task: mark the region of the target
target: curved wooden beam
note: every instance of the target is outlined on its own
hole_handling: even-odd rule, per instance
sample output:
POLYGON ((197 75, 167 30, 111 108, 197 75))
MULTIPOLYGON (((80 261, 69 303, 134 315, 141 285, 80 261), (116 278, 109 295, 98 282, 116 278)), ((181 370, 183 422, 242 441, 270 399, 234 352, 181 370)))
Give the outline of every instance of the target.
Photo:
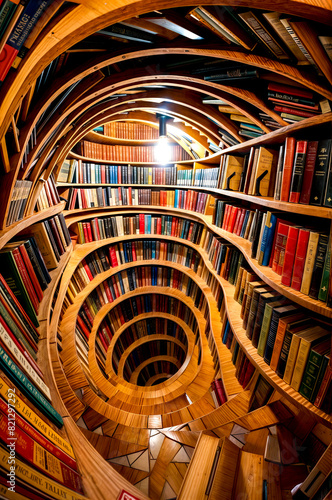
MULTIPOLYGON (((56 57, 65 51, 73 44, 81 40, 106 26, 153 10, 192 5, 190 1, 167 0, 151 1, 143 0, 136 2, 129 0, 117 0, 115 9, 111 9, 114 4, 98 2, 92 4, 87 1, 79 6, 64 18, 50 23, 40 35, 34 45, 20 65, 15 78, 7 80, 2 88, 5 94, 0 110, 0 117, 6 117, 0 129, 0 138, 8 128, 10 119, 22 98, 45 67, 56 57)), ((273 11, 277 9, 281 12, 297 15, 300 11, 302 16, 312 20, 328 23, 332 22, 331 6, 329 0, 290 0, 286 2, 280 0, 277 5, 275 1, 267 0, 264 4, 264 8, 273 11)), ((250 8, 261 8, 261 0, 242 0, 241 5, 250 8)), ((200 5, 218 5, 220 0, 202 0, 200 5)), ((238 0, 224 0, 224 5, 238 5, 238 0)))
POLYGON ((167 361, 176 366, 177 370, 181 367, 181 363, 179 361, 176 357, 159 355, 160 356, 155 356, 148 359, 141 363, 135 370, 132 374, 129 382, 133 384, 137 384, 137 382, 140 372, 148 365, 157 361, 167 361))

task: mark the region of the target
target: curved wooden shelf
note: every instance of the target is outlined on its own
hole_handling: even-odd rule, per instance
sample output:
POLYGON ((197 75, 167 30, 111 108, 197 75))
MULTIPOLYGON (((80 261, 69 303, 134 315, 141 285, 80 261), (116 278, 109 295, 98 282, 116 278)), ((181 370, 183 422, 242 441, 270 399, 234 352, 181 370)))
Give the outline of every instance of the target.
POLYGON ((0 231, 0 248, 1 248, 24 229, 29 225, 31 225, 47 218, 58 214, 64 211, 65 203, 64 201, 59 204, 51 207, 40 211, 32 215, 25 217, 21 220, 16 222, 10 226, 0 231))
MULTIPOLYGON (((283 392, 286 397, 304 406, 318 416, 326 420, 330 421, 328 416, 323 412, 310 403, 298 393, 292 389, 289 385, 284 383, 264 362, 245 335, 245 331, 241 327, 237 336, 240 343, 262 374, 268 377, 276 388, 281 387, 283 392)), ((239 320, 240 306, 233 301, 234 290, 234 286, 231 285, 216 273, 207 257, 206 253, 199 246, 177 238, 172 238, 180 243, 188 244, 200 252, 205 264, 208 268, 211 274, 215 276, 221 285, 224 291, 226 299, 228 300, 227 312, 233 327, 233 321, 237 320, 237 326, 241 321, 239 320), (229 303, 232 303, 232 307, 230 307, 229 303)), ((153 260, 155 261, 139 261, 143 264, 149 262, 153 262, 156 264, 163 264, 163 261, 153 260)), ((156 235, 150 235, 150 238, 156 239, 156 235)), ((127 235, 125 239, 130 239, 132 235, 127 235)), ((183 266, 176 265, 182 270, 183 266)), ((133 235, 142 237, 143 235, 133 235)), ((160 234, 158 238, 163 238, 160 234)), ((218 338, 214 335, 215 340, 218 338)), ((197 281, 197 277, 196 275, 195 281, 197 281)), ((151 287, 152 291, 155 287, 151 287)))
MULTIPOLYGON (((251 258, 251 244, 246 240, 215 226, 211 222, 211 216, 207 216, 194 212, 186 211, 169 207, 156 207, 150 206, 154 208, 151 211, 158 213, 159 210, 165 211, 169 214, 179 215, 182 213, 188 215, 192 218, 196 218, 196 221, 205 223, 209 230, 222 237, 237 247, 242 253, 252 269, 262 279, 271 287, 296 303, 310 310, 329 318, 332 318, 332 308, 327 307, 323 302, 312 298, 282 284, 281 277, 274 272, 267 266, 260 266, 256 260, 251 258)), ((140 206, 143 210, 147 210, 148 206, 140 206)), ((116 208, 122 209, 125 207, 122 206, 118 207, 109 207, 113 209, 116 208)), ((156 237, 160 235, 150 235, 156 237)))
MULTIPOLYGON (((327 207, 292 203, 280 201, 270 197, 262 197, 246 194, 241 192, 231 191, 210 187, 205 187, 192 185, 188 186, 179 185, 139 184, 100 184, 58 183, 56 187, 76 187, 81 188, 88 187, 90 188, 103 186, 122 187, 130 187, 140 189, 150 189, 155 188, 166 189, 195 190, 242 200, 258 205, 273 209, 309 216, 321 218, 332 219, 332 209, 327 207)), ((139 207, 142 205, 131 205, 134 207, 139 207)), ((99 207, 103 209, 112 207, 99 207)), ((166 207, 164 208, 168 209, 171 207, 166 207)), ((81 210, 88 210, 86 209, 78 209, 81 210)))

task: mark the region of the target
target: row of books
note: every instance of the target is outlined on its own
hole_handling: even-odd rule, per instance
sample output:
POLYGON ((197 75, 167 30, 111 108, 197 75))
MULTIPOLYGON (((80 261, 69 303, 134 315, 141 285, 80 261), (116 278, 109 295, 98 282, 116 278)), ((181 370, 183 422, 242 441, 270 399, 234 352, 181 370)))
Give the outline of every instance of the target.
MULTIPOLYGON (((319 73, 332 59, 330 46, 331 38, 322 26, 323 32, 319 33, 306 21, 301 21, 294 17, 276 12, 263 12, 259 10, 248 10, 242 7, 214 6, 195 7, 188 15, 189 18, 205 26, 222 39, 224 43, 241 46, 249 51, 253 50, 265 53, 271 57, 284 61, 293 61, 298 64, 312 65, 319 73)), ((212 76, 216 76, 215 72, 211 74, 211 68, 206 68, 212 76)), ((240 78, 251 77, 242 74, 240 78)), ((221 78, 228 78, 221 75, 221 78)), ((225 69, 221 67, 221 72, 225 69)), ((230 75, 231 79, 235 77, 230 75)))
POLYGON ((212 187, 212 188, 217 187, 219 174, 219 167, 215 167, 211 168, 201 169, 195 168, 194 174, 194 181, 193 185, 195 186, 212 187))
POLYGON ((251 241, 251 257, 258 260, 259 265, 271 267, 281 278, 281 283, 314 298, 325 302, 330 306, 331 299, 329 295, 330 271, 330 246, 328 234, 324 231, 314 230, 296 225, 283 219, 280 213, 267 212, 257 209, 253 211, 230 205, 218 200, 215 218, 215 223, 225 230, 251 241))
POLYGON ((32 181, 26 180, 17 180, 14 186, 8 213, 6 221, 6 225, 9 226, 15 222, 23 219, 26 207, 32 184, 32 181))
POLYGON ((105 136, 123 139, 140 140, 149 140, 158 139, 159 135, 158 128, 154 128, 145 124, 137 122, 123 121, 118 121, 114 122, 110 122, 103 125, 103 130, 105 136))
POLYGON ((17 67, 22 59, 23 53, 27 52, 30 46, 29 39, 29 35, 36 26, 38 21, 50 4, 52 0, 47 0, 42 3, 36 0, 30 0, 24 3, 7 1, 3 2, 0 8, 0 17, 1 21, 0 28, 0 37, 3 44, 0 54, 0 82, 3 82, 11 67, 17 67), (12 19, 15 21, 13 24, 12 19))
POLYGON ((57 178, 57 183, 100 184, 138 184, 177 185, 177 170, 176 166, 172 167, 147 167, 127 165, 107 165, 82 162, 82 160, 66 159, 62 165, 57 178))
POLYGON ((61 202, 60 197, 56 188, 54 179, 52 174, 44 183, 36 203, 36 210, 38 211, 49 208, 58 204, 61 202))
MULTIPOLYGON (((298 391, 307 399, 318 406, 329 412, 330 401, 326 400, 326 388, 331 382, 329 364, 331 344, 329 331, 325 325, 320 326, 316 319, 311 318, 306 311, 290 301, 258 279, 256 275, 242 266, 241 255, 235 252, 238 262, 235 262, 236 273, 234 299, 241 304, 241 311, 240 316, 243 320, 243 328, 259 354, 270 367, 274 371, 289 384, 294 390, 298 391), (319 363, 314 372, 311 362, 317 354, 319 363), (321 400, 317 399, 320 389, 324 396, 321 400), (327 381, 322 386, 323 380, 326 374, 327 381), (313 376, 309 379, 309 375, 313 376)), ((234 253, 229 252, 226 257, 229 263, 225 262, 225 267, 231 267, 234 253)), ((223 341, 227 343, 228 334, 223 333, 223 341)))
MULTIPOLYGON (((58 491, 69 498, 73 491, 79 493, 78 498, 83 498, 83 489, 73 450, 69 442, 55 430, 54 426, 60 428, 64 425, 61 416, 53 407, 49 388, 36 361, 39 334, 35 326, 9 286, 4 278, 0 275, 0 365, 2 372, 0 379, 0 449, 2 463, 9 458, 10 444, 15 443, 15 452, 16 476, 7 478, 6 486, 14 486, 14 491, 22 493, 24 497, 31 498, 31 489, 22 479, 26 480, 25 473, 28 478, 38 477, 38 491, 58 491), (11 416, 15 408, 15 419, 11 416), (42 456, 43 460, 38 459, 42 456)), ((12 476, 10 468, 8 476, 12 476)))
POLYGON ((78 236, 78 242, 81 244, 104 239, 133 234, 154 234, 158 235, 172 236, 185 239, 194 243, 198 243, 203 229, 203 224, 179 217, 168 215, 137 214, 126 216, 121 215, 101 218, 94 218, 85 222, 77 222, 78 236))
POLYGON ((151 240, 135 241, 129 242, 125 242, 98 249, 87 256, 81 261, 72 276, 68 286, 75 296, 82 291, 97 274, 130 262, 139 262, 147 260, 169 261, 193 269, 195 273, 202 264, 201 258, 197 251, 182 244, 172 242, 151 240))
POLYGON ((293 137, 288 137, 278 151, 261 146, 256 148, 252 147, 249 154, 244 156, 236 155, 223 155, 222 164, 218 188, 259 196, 271 196, 278 200, 294 203, 309 204, 328 207, 332 206, 332 183, 331 166, 332 156, 331 139, 324 139, 317 141, 297 140, 293 137))
MULTIPOLYGON (((83 141, 76 146, 77 153, 88 158, 110 161, 139 162, 156 162, 156 157, 155 146, 135 146, 109 145, 84 141, 83 141)), ((191 159, 190 155, 179 145, 170 145, 170 161, 182 161, 191 159)))
POLYGON ((190 169, 178 169, 177 172, 177 183, 175 184, 182 186, 191 186, 192 184, 193 175, 193 171, 190 167, 190 169))
POLYGON ((20 240, 11 242, 5 245, 1 250, 1 257, 0 271, 8 282, 35 324, 38 326, 38 321, 37 316, 40 303, 43 297, 43 292, 50 281, 50 276, 48 271, 56 267, 62 254, 66 252, 66 248, 70 243, 70 239, 69 232, 62 214, 60 214, 42 222, 32 225, 28 228, 24 229, 20 234, 20 240))
POLYGON ((210 195, 191 190, 157 190, 138 188, 125 187, 111 188, 110 187, 104 188, 101 187, 97 188, 70 188, 66 209, 68 210, 103 207, 114 206, 127 206, 150 205, 179 208, 197 212, 204 213, 210 199, 210 195))

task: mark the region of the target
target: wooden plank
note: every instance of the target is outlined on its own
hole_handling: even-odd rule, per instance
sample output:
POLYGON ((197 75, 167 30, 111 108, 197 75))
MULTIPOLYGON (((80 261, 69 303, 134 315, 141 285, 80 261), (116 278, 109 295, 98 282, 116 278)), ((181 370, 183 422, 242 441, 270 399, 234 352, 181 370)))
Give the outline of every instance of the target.
POLYGON ((251 500, 262 500, 263 484, 263 456, 261 455, 241 451, 240 455, 238 472, 237 475, 235 489, 234 498, 247 498, 251 500))
POLYGON ((229 439, 225 439, 223 443, 220 457, 218 463, 214 479, 208 500, 231 500, 235 497, 232 496, 234 481, 236 477, 236 473, 240 450, 237 446, 232 443, 229 439))
POLYGON ((166 470, 169 464, 181 447, 181 445, 167 438, 165 438, 159 453, 155 464, 150 477, 150 496, 152 500, 159 500, 165 483, 165 476, 166 470))

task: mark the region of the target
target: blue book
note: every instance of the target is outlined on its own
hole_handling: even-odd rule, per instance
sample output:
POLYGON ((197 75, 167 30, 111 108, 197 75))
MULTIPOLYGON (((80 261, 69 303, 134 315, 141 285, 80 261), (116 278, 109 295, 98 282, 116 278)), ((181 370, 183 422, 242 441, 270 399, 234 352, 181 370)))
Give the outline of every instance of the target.
POLYGON ((245 215, 241 231, 240 236, 241 237, 243 238, 245 233, 246 227, 250 213, 250 210, 247 210, 245 215))
POLYGON ((178 197, 178 190, 175 190, 174 201, 174 206, 175 208, 179 208, 178 205, 179 198, 178 197))
POLYGON ((152 216, 150 215, 146 215, 145 218, 145 233, 147 234, 151 234, 151 222, 152 216))
POLYGON ((156 241, 152 241, 151 244, 151 258, 154 259, 156 258, 156 241))
POLYGON ((121 273, 117 273, 116 275, 118 278, 120 286, 122 296, 124 294, 125 294, 124 286, 123 283, 121 273))
POLYGON ((43 13, 48 7, 52 2, 54 0, 30 0, 16 22, 7 41, 8 45, 19 51, 22 46, 39 19, 43 13))
POLYGON ((277 219, 277 215, 273 213, 268 211, 267 213, 265 225, 262 239, 258 262, 259 265, 268 266, 270 258, 272 247, 276 225, 277 219))
POLYGON ((123 251, 124 259, 125 263, 128 263, 129 262, 127 250, 127 242, 124 242, 123 245, 123 251))
POLYGON ((224 333, 222 340, 222 343, 225 344, 226 344, 228 335, 230 330, 230 324, 228 320, 226 320, 226 323, 224 333))

